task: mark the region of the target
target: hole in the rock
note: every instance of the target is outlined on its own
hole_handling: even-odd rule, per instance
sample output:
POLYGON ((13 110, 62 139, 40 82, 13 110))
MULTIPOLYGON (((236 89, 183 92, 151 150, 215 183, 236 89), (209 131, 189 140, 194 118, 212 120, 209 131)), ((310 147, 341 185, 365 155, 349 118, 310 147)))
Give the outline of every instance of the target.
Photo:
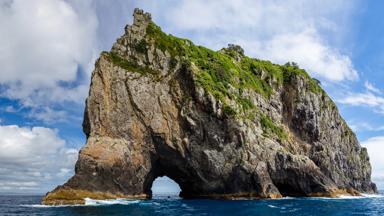
POLYGON ((178 198, 181 190, 178 184, 173 180, 166 176, 162 176, 164 177, 157 177, 153 183, 152 186, 151 191, 152 189, 152 197, 153 199, 160 198, 178 198))

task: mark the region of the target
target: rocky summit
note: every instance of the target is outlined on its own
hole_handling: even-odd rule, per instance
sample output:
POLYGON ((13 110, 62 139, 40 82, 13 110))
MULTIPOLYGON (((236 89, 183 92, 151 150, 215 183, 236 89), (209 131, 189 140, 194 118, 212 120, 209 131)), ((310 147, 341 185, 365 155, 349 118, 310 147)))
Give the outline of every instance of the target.
POLYGON ((335 104, 321 87, 319 81, 312 78, 294 62, 281 65, 245 56, 241 46, 231 45, 216 52, 188 41, 165 33, 152 21, 151 15, 136 8, 133 24, 126 26, 124 35, 117 39, 110 52, 103 52, 95 64, 85 110, 83 128, 88 140, 80 152, 73 177, 65 184, 48 193, 43 199, 43 204, 82 204, 86 197, 97 199, 126 198, 142 199, 151 198, 151 185, 158 176, 167 176, 179 184, 182 198, 215 198, 224 199, 247 198, 277 198, 287 196, 325 196, 332 197, 344 194, 376 193, 376 186, 371 181, 371 168, 366 149, 361 147, 355 135, 340 115, 335 104))

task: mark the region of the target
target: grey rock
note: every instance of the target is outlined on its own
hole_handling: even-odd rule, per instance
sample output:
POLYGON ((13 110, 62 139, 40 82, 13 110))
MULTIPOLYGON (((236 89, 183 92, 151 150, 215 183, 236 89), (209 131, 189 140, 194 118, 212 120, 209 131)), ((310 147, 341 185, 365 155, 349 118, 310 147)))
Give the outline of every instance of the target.
MULTIPOLYGON (((151 187, 154 179, 160 176, 167 176, 176 181, 182 190, 180 196, 187 198, 236 198, 241 197, 264 198, 275 198, 283 196, 336 196, 340 194, 376 193, 376 187, 371 181, 371 168, 366 149, 360 146, 354 134, 342 118, 332 100, 322 91, 311 91, 310 80, 303 75, 294 75, 280 84, 277 77, 266 81, 272 88, 271 96, 266 97, 251 89, 239 90, 233 86, 228 87, 230 94, 238 94, 249 99, 255 108, 238 115, 231 116, 226 113, 226 106, 230 107, 237 113, 241 113, 242 106, 232 99, 220 99, 198 82, 197 75, 200 69, 191 61, 180 53, 174 55, 171 50, 163 49, 165 45, 148 36, 148 25, 152 25, 151 16, 136 8, 134 15, 134 23, 125 28, 125 34, 118 39, 109 53, 102 53, 95 65, 89 95, 86 101, 83 127, 87 138, 87 144, 81 149, 76 166, 76 173, 68 182, 49 193, 44 199, 45 204, 62 204, 66 202, 60 195, 70 192, 81 198, 85 190, 89 194, 98 193, 111 194, 116 197, 151 197, 151 187), (274 126, 268 129, 262 119, 267 115, 274 126), (277 133, 279 127, 283 132, 277 133)), ((245 58, 242 48, 233 44, 219 53, 232 52, 237 54, 232 58, 238 62, 245 58)), ((261 74, 254 74, 262 80, 268 80, 268 72, 261 70, 261 74)), ((184 41, 186 47, 194 46, 190 41, 184 41)))

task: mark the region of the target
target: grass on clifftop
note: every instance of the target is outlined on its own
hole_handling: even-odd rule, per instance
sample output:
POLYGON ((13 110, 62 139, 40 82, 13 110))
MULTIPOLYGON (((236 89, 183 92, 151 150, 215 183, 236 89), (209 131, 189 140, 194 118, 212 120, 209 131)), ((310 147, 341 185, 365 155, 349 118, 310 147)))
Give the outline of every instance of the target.
MULTIPOLYGON (((192 64, 198 68, 195 72, 196 82, 200 85, 208 92, 223 103, 223 113, 227 116, 235 116, 239 114, 256 117, 250 114, 257 112, 256 107, 250 99, 247 93, 254 91, 259 94, 268 99, 273 95, 275 90, 286 84, 292 84, 293 78, 299 76, 306 81, 308 90, 315 93, 322 93, 323 91, 318 82, 310 77, 305 70, 299 68, 297 64, 293 63, 288 63, 284 65, 279 65, 268 61, 256 59, 245 56, 241 47, 233 45, 218 51, 211 50, 202 46, 194 45, 190 40, 180 38, 164 33, 159 26, 152 22, 147 25, 146 34, 146 38, 138 42, 133 49, 140 53, 147 53, 149 44, 153 44, 157 48, 164 52, 168 52, 170 56, 170 64, 171 70, 180 61, 184 64, 192 64), (235 101, 237 106, 235 106, 229 101, 235 101)), ((121 57, 113 53, 108 53, 109 59, 115 64, 127 70, 143 74, 156 74, 157 72, 152 70, 147 66, 140 66, 121 57)), ((266 134, 272 133, 277 135, 281 139, 287 139, 284 129, 273 123, 270 117, 260 114, 260 122, 266 134)))
MULTIPOLYGON (((278 87, 291 82, 293 76, 300 76, 307 80, 309 90, 315 93, 322 91, 321 87, 304 70, 299 68, 296 64, 288 64, 282 65, 274 64, 269 61, 260 60, 244 56, 243 51, 240 47, 232 46, 237 49, 226 48, 219 51, 214 51, 204 47, 195 45, 189 40, 180 38, 164 33, 159 26, 151 21, 146 28, 147 39, 141 41, 134 47, 138 52, 143 53, 147 52, 147 44, 152 43, 159 49, 170 54, 171 57, 170 62, 171 68, 177 64, 177 59, 181 59, 188 64, 193 64, 199 69, 196 73, 196 79, 197 83, 219 100, 223 102, 225 112, 231 115, 235 115, 240 112, 255 108, 252 103, 243 93, 246 91, 253 91, 269 99, 274 92, 278 87), (227 103, 229 99, 237 102, 238 107, 230 107, 227 103)), ((125 69, 143 74, 149 73, 155 74, 157 73, 146 66, 140 66, 132 62, 130 62, 113 53, 109 53, 110 60, 115 64, 125 69)))
POLYGON ((293 63, 287 63, 284 65, 280 66, 282 71, 283 71, 283 78, 285 83, 289 83, 291 80, 293 76, 301 76, 305 78, 309 85, 308 84, 310 92, 319 93, 324 93, 324 90, 320 87, 319 83, 320 82, 315 79, 311 78, 308 73, 304 70, 299 68, 299 66, 295 63, 291 62, 293 63))
POLYGON ((317 93, 322 89, 306 72, 294 64, 278 65, 267 61, 250 58, 242 55, 240 61, 236 61, 234 57, 238 54, 234 50, 224 49, 221 51, 214 51, 204 47, 194 45, 190 40, 178 38, 174 36, 164 33, 159 26, 151 22, 148 26, 146 31, 149 38, 154 42, 156 47, 163 51, 168 51, 173 60, 176 56, 184 57, 195 64, 199 69, 197 76, 197 82, 219 100, 225 103, 225 98, 234 99, 241 97, 242 93, 245 89, 253 90, 267 98, 271 96, 275 87, 281 85, 285 82, 289 82, 293 76, 297 75, 305 78, 309 83, 309 90, 317 93), (236 91, 231 91, 228 89, 235 89, 236 91))

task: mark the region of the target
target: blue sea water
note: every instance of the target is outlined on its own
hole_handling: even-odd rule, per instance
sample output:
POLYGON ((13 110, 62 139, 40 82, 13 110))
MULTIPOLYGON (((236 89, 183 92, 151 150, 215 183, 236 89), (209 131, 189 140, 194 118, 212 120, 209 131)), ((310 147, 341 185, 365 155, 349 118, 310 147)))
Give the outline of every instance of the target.
POLYGON ((67 216, 90 215, 107 215, 111 216, 126 215, 142 216, 149 215, 208 215, 279 215, 319 215, 323 216, 332 215, 384 215, 384 196, 380 195, 354 198, 346 197, 336 199, 318 198, 286 198, 274 200, 241 200, 231 201, 209 200, 183 200, 176 197, 158 196, 151 200, 110 200, 106 201, 88 200, 86 206, 75 206, 51 207, 40 205, 41 196, 32 196, 9 195, 5 196, 0 196, 0 215, 21 215, 44 216, 56 216, 63 215, 67 216))

